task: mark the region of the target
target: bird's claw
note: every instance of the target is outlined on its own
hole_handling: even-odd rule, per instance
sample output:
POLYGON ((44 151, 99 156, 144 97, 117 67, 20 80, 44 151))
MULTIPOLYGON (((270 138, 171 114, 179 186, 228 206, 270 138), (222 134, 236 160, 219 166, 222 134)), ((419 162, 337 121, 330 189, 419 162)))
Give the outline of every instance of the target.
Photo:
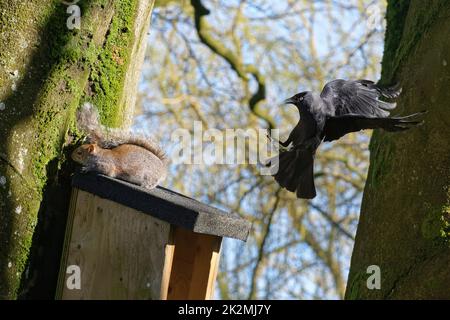
POLYGON ((275 147, 280 151, 287 151, 288 149, 288 148, 283 146, 280 142, 281 141, 276 140, 268 134, 267 133, 267 137, 271 143, 275 147))
POLYGON ((267 128, 266 131, 266 137, 271 141, 273 141, 273 137, 271 135, 271 129, 267 128))

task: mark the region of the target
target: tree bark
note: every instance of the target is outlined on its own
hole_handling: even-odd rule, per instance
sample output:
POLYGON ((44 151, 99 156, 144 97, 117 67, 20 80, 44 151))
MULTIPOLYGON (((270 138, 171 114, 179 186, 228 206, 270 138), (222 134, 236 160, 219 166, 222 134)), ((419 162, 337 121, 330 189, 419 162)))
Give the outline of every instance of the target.
POLYGON ((84 101, 90 101, 99 108, 103 122, 109 126, 129 125, 133 113, 140 68, 143 62, 147 30, 154 1, 136 0, 117 1, 109 0, 80 1, 77 5, 81 8, 81 29, 69 30, 65 24, 70 15, 66 12, 67 6, 60 1, 46 0, 0 1, 0 138, 0 265, 0 298, 9 299, 20 297, 52 298, 55 289, 70 190, 70 174, 74 168, 67 159, 75 131, 74 116, 77 107, 84 101))
POLYGON ((399 134, 374 132, 370 146, 371 155, 369 172, 364 192, 361 212, 352 259, 346 294, 346 299, 399 299, 450 298, 450 249, 449 245, 450 233, 450 115, 450 39, 448 35, 450 28, 450 2, 445 0, 422 1, 418 0, 405 1, 390 0, 387 9, 387 26, 381 83, 390 84, 400 81, 404 91, 398 102, 396 113, 404 115, 428 109, 424 125, 399 134), (366 283, 369 276, 366 269, 371 265, 379 265, 381 272, 381 288, 369 290, 366 283))

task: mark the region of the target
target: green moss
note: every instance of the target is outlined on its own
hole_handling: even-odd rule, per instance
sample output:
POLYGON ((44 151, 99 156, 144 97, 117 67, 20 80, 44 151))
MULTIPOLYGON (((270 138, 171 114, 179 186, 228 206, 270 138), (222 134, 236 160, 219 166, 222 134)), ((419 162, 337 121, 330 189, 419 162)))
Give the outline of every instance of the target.
POLYGON ((69 44, 64 49, 62 53, 63 57, 69 62, 74 62, 72 63, 79 61, 83 56, 83 51, 79 41, 75 41, 78 39, 72 39, 69 44))
POLYGON ((397 54, 397 50, 401 42, 406 18, 410 3, 410 0, 399 0, 397 1, 388 1, 388 4, 386 14, 386 18, 387 24, 385 36, 385 46, 382 64, 383 65, 382 74, 382 84, 390 84, 394 70, 393 65, 397 54), (391 73, 388 75, 388 71, 391 73))
MULTIPOLYGON (((67 130, 67 114, 74 113, 74 103, 78 105, 85 90, 79 85, 86 82, 80 80, 87 77, 88 71, 83 74, 80 79, 78 73, 75 80, 67 70, 67 66, 84 63, 86 70, 91 70, 89 77, 94 91, 93 102, 99 109, 104 123, 110 125, 120 125, 121 113, 118 104, 125 75, 129 52, 129 48, 133 39, 131 33, 136 1, 122 1, 119 3, 115 2, 115 11, 106 40, 102 47, 96 46, 91 39, 90 31, 68 31, 65 25, 66 16, 62 16, 63 21, 55 21, 52 25, 62 26, 59 30, 55 30, 53 38, 50 39, 51 55, 55 65, 47 82, 40 99, 40 105, 48 105, 37 112, 37 118, 39 119, 38 128, 40 144, 35 153, 41 155, 33 161, 34 173, 38 188, 42 188, 47 180, 46 166, 51 160, 60 155, 62 146, 61 141, 67 130), (58 96, 67 88, 74 97, 68 100, 74 102, 61 104, 57 102, 58 96)), ((92 6, 105 5, 105 1, 95 1, 92 6)))
POLYGON ((0 1, 0 48, 3 48, 0 51, 0 76, 0 100, 4 101, 6 97, 12 94, 10 83, 10 72, 14 70, 18 70, 20 74, 23 74, 24 68, 20 54, 22 50, 22 46, 28 46, 36 41, 36 35, 32 32, 22 32, 27 29, 27 25, 31 16, 37 18, 33 23, 37 29, 42 29, 48 22, 54 10, 55 4, 50 1, 43 1, 39 4, 40 14, 39 16, 34 15, 35 1, 30 1, 25 2, 21 1, 0 1), (17 37, 17 34, 21 34, 21 38, 17 37), (7 11, 9 14, 2 14, 7 11), (8 48, 8 50, 3 49, 8 48))
MULTIPOLYGON (((6 272, 2 269, 2 281, 0 284, 0 299, 8 298, 12 298, 16 296, 19 282, 28 260, 30 246, 31 246, 33 233, 30 231, 34 229, 36 223, 38 211, 41 199, 40 195, 35 193, 27 185, 10 185, 7 189, 13 188, 16 199, 24 199, 28 200, 18 203, 14 203, 14 207, 8 209, 16 214, 16 209, 20 207, 21 209, 20 215, 27 214, 27 219, 19 219, 15 217, 7 222, 9 226, 14 232, 10 236, 6 243, 0 244, 9 248, 9 254, 5 257, 3 251, 1 256, 3 264, 8 268, 6 272)), ((10 177, 14 177, 15 173, 5 174, 10 177)))
POLYGON ((449 204, 439 208, 431 208, 425 212, 424 218, 421 227, 421 232, 423 237, 428 240, 432 241, 434 245, 439 245, 446 244, 450 243, 450 208, 449 204))
POLYGON ((133 13, 137 5, 137 1, 127 0, 128 1, 115 2, 115 12, 104 47, 100 52, 97 63, 93 64, 90 79, 92 83, 91 88, 95 95, 92 102, 97 106, 100 112, 103 124, 110 126, 117 126, 122 123, 123 107, 118 104, 122 93, 123 84, 125 79, 126 66, 128 65, 130 52, 129 48, 133 42, 132 26, 135 17, 133 13))
POLYGON ((425 119, 425 126, 403 135, 375 132, 370 143, 371 159, 369 173, 363 199, 355 246, 350 270, 347 298, 366 298, 407 299, 448 297, 447 278, 445 268, 450 232, 449 202, 444 206, 450 195, 442 196, 442 186, 448 186, 446 136, 442 131, 446 125, 441 118, 446 112, 442 107, 448 99, 445 90, 448 86, 448 70, 442 67, 440 61, 449 52, 445 32, 448 28, 448 14, 450 10, 450 2, 442 0, 420 1, 390 0, 388 6, 386 43, 383 61, 382 84, 389 84, 403 80, 409 82, 408 95, 402 102, 402 113, 412 113, 421 105, 426 105, 435 112, 425 119), (380 292, 366 290, 363 283, 357 279, 356 274, 365 266, 374 263, 374 258, 380 262, 382 273, 382 286, 380 292), (417 66, 424 66, 420 71, 414 72, 417 66))
POLYGON ((442 207, 441 214, 441 224, 440 235, 443 240, 448 244, 450 244, 450 196, 447 200, 447 204, 442 207))
POLYGON ((370 153, 371 154, 369 171, 368 176, 371 178, 369 179, 371 186, 375 188, 379 186, 378 181, 382 181, 385 176, 389 173, 392 167, 392 155, 395 151, 395 144, 390 135, 383 132, 375 131, 371 139, 369 147, 370 153))
POLYGON ((426 204, 427 210, 423 221, 421 227, 421 231, 422 235, 425 239, 432 240, 435 244, 439 245, 444 244, 450 244, 450 187, 447 192, 447 203, 442 206, 436 207, 426 204))
POLYGON ((362 285, 365 285, 366 281, 365 277, 368 275, 365 272, 361 271, 354 273, 352 280, 348 283, 348 287, 346 291, 346 295, 345 299, 350 300, 354 300, 358 299, 361 295, 360 293, 360 289, 362 285))
MULTIPOLYGON (((14 199, 8 200, 4 208, 9 215, 0 217, 3 227, 9 229, 2 236, 0 246, 1 271, 0 297, 14 298, 17 294, 21 276, 27 262, 42 197, 42 190, 52 176, 48 169, 50 162, 56 163, 58 168, 64 159, 62 152, 68 128, 74 128, 75 110, 84 97, 88 77, 91 76, 91 85, 98 90, 89 96, 100 109, 104 122, 111 125, 120 123, 121 111, 118 102, 121 94, 133 38, 131 30, 133 25, 136 6, 136 1, 126 1, 114 2, 115 14, 111 23, 105 42, 96 45, 92 39, 99 21, 91 21, 92 28, 71 31, 67 29, 65 6, 58 2, 50 2, 46 7, 48 12, 38 14, 31 9, 35 6, 41 9, 45 6, 36 4, 31 1, 14 11, 18 14, 23 12, 23 21, 19 16, 1 15, 1 30, 3 35, 6 21, 20 25, 36 15, 40 21, 36 26, 43 36, 39 54, 32 60, 34 74, 39 75, 39 79, 29 78, 25 88, 21 87, 19 93, 29 96, 29 114, 13 113, 7 120, 10 125, 8 129, 21 134, 26 131, 33 131, 32 139, 22 142, 27 151, 26 170, 21 177, 11 168, 3 165, 0 169, 7 168, 7 172, 3 173, 8 178, 14 199), (22 208, 22 215, 15 215, 14 211, 19 204, 22 208), (17 231, 20 235, 15 238, 12 230, 17 231), (11 268, 6 267, 11 262, 11 268)), ((91 8, 97 8, 97 12, 113 11, 105 5, 113 3, 111 1, 100 0, 87 3, 81 1, 83 18, 82 22, 89 26, 91 8)), ((0 66, 9 65, 8 50, 0 50, 0 66)), ((11 91, 5 92, 0 91, 0 96, 12 95, 8 104, 20 103, 11 91)), ((1 2, 0 9, 12 12, 4 6, 19 6, 13 2, 1 2)), ((8 155, 18 147, 13 144, 7 130, 9 145, 8 155)), ((0 45, 4 48, 13 48, 13 43, 3 39, 0 45)), ((23 66, 18 70, 21 75, 27 73, 28 66, 23 66)), ((0 76, 0 84, 7 80, 2 72, 0 76)), ((6 111, 0 115, 6 117, 6 111)))
POLYGON ((442 239, 443 239, 446 244, 450 243, 450 219, 443 216, 442 216, 441 220, 442 222, 442 226, 440 230, 440 235, 442 239))
POLYGON ((66 83, 66 88, 69 92, 78 96, 81 92, 80 88, 81 89, 75 79, 73 79, 70 75, 66 75, 65 79, 66 83))
POLYGON ((69 101, 74 98, 82 92, 82 88, 78 88, 77 80, 70 75, 69 66, 78 61, 81 56, 81 52, 77 47, 80 43, 78 31, 71 31, 67 29, 66 24, 67 16, 65 12, 65 6, 60 4, 54 8, 54 13, 49 21, 47 21, 47 26, 51 25, 53 30, 48 36, 48 58, 45 63, 52 66, 47 81, 46 81, 36 102, 37 110, 35 117, 37 121, 37 142, 33 153, 39 156, 33 159, 33 173, 36 180, 36 187, 41 190, 47 181, 47 175, 46 166, 50 161, 58 156, 62 147, 60 142, 66 131, 65 122, 69 109, 69 101), (64 97, 64 94, 74 94, 75 97, 64 97))
POLYGON ((393 1, 388 1, 387 16, 386 14, 387 25, 385 43, 385 47, 382 64, 382 77, 380 83, 387 85, 391 84, 394 80, 398 69, 404 61, 411 53, 419 41, 436 19, 440 12, 450 5, 450 1, 424 1, 420 4, 413 7, 416 12, 409 13, 411 6, 411 0, 397 0, 393 1), (411 19, 406 19, 411 15, 411 19))
POLYGON ((436 240, 441 238, 442 234, 441 235, 442 227, 442 214, 440 210, 433 210, 426 212, 425 217, 422 223, 421 227, 421 231, 422 235, 425 239, 432 240, 436 240))
MULTIPOLYGON (((17 70, 20 77, 17 81, 17 92, 10 89, 11 81, 7 72, 0 73, 0 95, 10 108, 1 114, 2 128, 8 143, 2 143, 2 149, 7 159, 11 159, 12 150, 16 151, 19 146, 25 151, 21 156, 24 170, 19 170, 12 165, 6 166, 2 163, 4 170, 3 174, 7 177, 8 187, 2 190, 2 197, 5 193, 5 206, 2 210, 1 224, 2 230, 0 248, 0 296, 10 298, 15 296, 20 279, 28 258, 33 232, 42 195, 37 182, 28 173, 28 160, 27 155, 40 156, 32 154, 36 140, 32 139, 21 141, 13 137, 16 133, 18 138, 28 127, 24 122, 29 123, 33 121, 27 117, 37 106, 29 103, 29 97, 38 91, 41 80, 35 81, 28 70, 29 66, 22 62, 29 57, 21 53, 24 49, 36 43, 37 30, 43 30, 63 14, 55 16, 58 7, 55 2, 48 1, 10 2, 5 1, 0 3, 0 11, 9 13, 2 14, 0 52, 0 65, 8 71, 17 70), (29 28, 31 18, 35 29, 29 28), (35 11, 36 6, 40 9, 38 16, 35 11), (11 192, 11 196, 6 196, 5 192, 11 192), (27 73, 30 78, 24 78, 27 73)), ((41 55, 31 60, 32 69, 36 74, 46 69, 47 63, 41 55)), ((55 48, 49 47, 35 49, 47 53, 49 57, 55 48)), ((41 76, 46 76, 44 71, 41 76)))

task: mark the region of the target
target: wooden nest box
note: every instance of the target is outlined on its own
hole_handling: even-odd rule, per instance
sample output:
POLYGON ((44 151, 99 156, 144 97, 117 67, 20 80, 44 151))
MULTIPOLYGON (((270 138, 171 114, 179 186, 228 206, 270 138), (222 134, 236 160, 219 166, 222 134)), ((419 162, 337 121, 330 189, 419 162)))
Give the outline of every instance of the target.
POLYGON ((76 174, 72 180, 73 189, 68 219, 57 292, 57 299, 211 299, 213 295, 213 287, 217 273, 222 237, 229 237, 246 241, 250 228, 250 223, 234 214, 230 214, 164 188, 158 187, 152 190, 147 190, 129 183, 98 174, 76 174), (73 267, 79 271, 79 287, 75 288, 70 286, 73 267))

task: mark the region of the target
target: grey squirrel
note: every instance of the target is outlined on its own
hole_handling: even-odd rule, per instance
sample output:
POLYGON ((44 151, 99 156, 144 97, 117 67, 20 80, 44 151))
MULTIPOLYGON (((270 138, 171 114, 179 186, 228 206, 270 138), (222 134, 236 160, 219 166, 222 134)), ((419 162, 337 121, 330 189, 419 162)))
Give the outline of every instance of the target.
POLYGON ((93 171, 97 172, 133 183, 149 189, 156 187, 160 182, 164 180, 167 174, 168 158, 164 152, 157 143, 148 137, 134 133, 129 130, 107 128, 99 123, 99 115, 97 109, 89 103, 85 103, 80 109, 77 114, 77 124, 78 128, 87 134, 88 143, 80 146, 74 150, 71 156, 74 161, 81 164, 83 172, 93 171))

